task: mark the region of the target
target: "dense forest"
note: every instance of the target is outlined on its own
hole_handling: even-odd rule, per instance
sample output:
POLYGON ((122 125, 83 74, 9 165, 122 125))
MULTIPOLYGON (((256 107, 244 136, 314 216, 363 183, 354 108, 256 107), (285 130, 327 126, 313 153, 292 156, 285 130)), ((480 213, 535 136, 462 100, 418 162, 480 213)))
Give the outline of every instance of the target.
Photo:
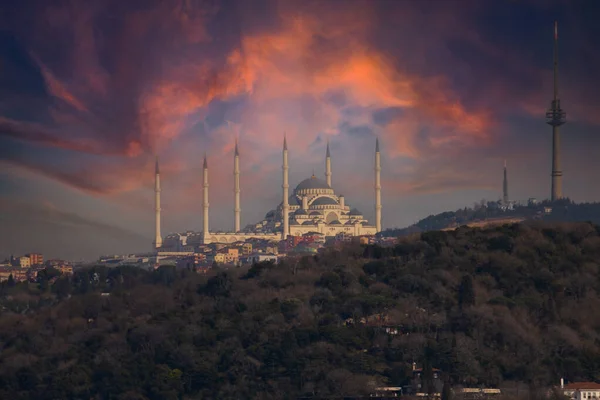
POLYGON ((452 385, 499 387, 513 381, 540 388, 555 384, 561 376, 570 381, 600 379, 600 227, 588 223, 560 224, 527 223, 486 229, 464 228, 446 232, 434 231, 403 238, 393 247, 349 245, 309 257, 287 259, 279 264, 263 263, 246 268, 218 269, 202 274, 165 267, 149 272, 130 267, 84 269, 71 276, 60 276, 54 269, 41 272, 37 283, 4 282, 0 288, 0 398, 7 399, 287 399, 368 394, 375 386, 408 384, 413 364, 438 368, 452 385), (386 333, 385 326, 398 327, 398 334, 386 333))
POLYGON ((389 229, 382 232, 381 235, 391 237, 403 236, 433 230, 439 230, 451 227, 469 224, 473 222, 503 218, 522 218, 528 220, 542 220, 548 222, 573 222, 588 221, 600 225, 600 203, 578 203, 566 198, 554 202, 546 201, 533 204, 521 205, 517 204, 511 209, 501 209, 496 202, 487 202, 483 200, 472 207, 467 207, 454 211, 448 211, 438 214, 430 215, 405 228, 389 229), (543 211, 545 207, 550 207, 553 211, 548 214, 543 211))

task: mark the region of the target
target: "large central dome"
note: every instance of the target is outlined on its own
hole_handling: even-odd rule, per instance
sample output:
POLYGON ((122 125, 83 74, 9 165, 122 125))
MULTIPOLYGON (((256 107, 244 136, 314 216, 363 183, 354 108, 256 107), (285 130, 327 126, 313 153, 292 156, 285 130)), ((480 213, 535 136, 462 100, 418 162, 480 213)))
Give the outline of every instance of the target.
POLYGON ((296 192, 304 190, 317 189, 331 189, 331 187, 324 181, 318 178, 317 178, 313 175, 312 177, 304 180, 299 183, 295 189, 296 192))

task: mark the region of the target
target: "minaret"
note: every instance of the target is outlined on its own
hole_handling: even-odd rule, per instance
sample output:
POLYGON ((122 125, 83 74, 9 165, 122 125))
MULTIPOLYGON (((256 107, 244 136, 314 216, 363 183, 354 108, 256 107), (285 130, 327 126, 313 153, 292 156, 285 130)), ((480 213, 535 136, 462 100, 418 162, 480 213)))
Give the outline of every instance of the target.
POLYGON ((158 157, 156 157, 155 168, 155 239, 153 243, 153 246, 156 250, 162 246, 161 227, 161 218, 160 195, 161 190, 160 187, 160 173, 159 168, 158 157))
POLYGON ((289 194, 288 171, 289 168, 288 163, 288 156, 287 141, 284 133, 283 152, 283 182, 282 186, 283 190, 282 197, 283 195, 282 208, 282 223, 283 227, 282 236, 282 240, 286 240, 289 233, 289 194))
POLYGON ((508 189, 507 170, 507 164, 505 159, 504 162, 504 169, 503 188, 503 205, 508 205, 509 200, 508 193, 508 189))
POLYGON ((203 236, 205 240, 209 234, 209 205, 208 190, 209 186, 208 179, 208 173, 207 158, 205 154, 203 165, 203 236))
POLYGON ((330 154, 329 141, 327 141, 326 158, 326 173, 325 171, 327 185, 328 184, 331 188, 331 158, 330 154))
POLYGON ((550 109, 546 113, 547 123, 552 126, 553 135, 552 156, 552 172, 551 201, 555 201, 562 198, 562 174, 560 162, 560 140, 559 127, 566 122, 566 113, 561 108, 558 93, 558 39, 557 20, 554 23, 554 91, 550 109))
POLYGON ((375 209, 376 231, 379 232, 382 230, 381 223, 381 211, 382 207, 381 202, 381 184, 380 175, 381 171, 380 158, 379 142, 377 137, 376 141, 375 158, 375 196, 376 198, 375 209))
POLYGON ((239 157, 237 138, 235 142, 234 161, 234 232, 240 232, 240 215, 241 211, 240 204, 240 180, 239 157))

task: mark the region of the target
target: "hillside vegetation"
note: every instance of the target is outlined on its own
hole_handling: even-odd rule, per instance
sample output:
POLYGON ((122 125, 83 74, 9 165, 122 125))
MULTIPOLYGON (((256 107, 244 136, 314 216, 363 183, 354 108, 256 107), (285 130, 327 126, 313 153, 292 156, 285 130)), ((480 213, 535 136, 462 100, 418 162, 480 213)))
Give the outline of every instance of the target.
POLYGON ((402 239, 396 246, 387 248, 353 245, 312 257, 289 259, 279 265, 264 263, 245 269, 217 270, 205 275, 163 267, 151 273, 127 267, 114 269, 92 268, 55 280, 53 270, 41 275, 38 284, 1 285, 0 344, 0 398, 13 399, 274 399, 368 394, 374 386, 408 384, 412 362, 441 369, 452 384, 499 386, 510 380, 540 387, 556 383, 561 376, 569 380, 600 380, 600 274, 600 227, 583 223, 565 225, 517 224, 487 229, 467 228, 444 232, 436 231, 402 239), (385 325, 399 327, 398 335, 387 334, 375 314, 384 314, 385 325))
POLYGON ((466 225, 471 226, 504 223, 508 223, 512 220, 536 220, 548 222, 591 222, 600 225, 600 203, 576 203, 567 198, 553 202, 545 201, 536 204, 522 205, 516 204, 513 209, 505 210, 498 207, 497 203, 483 200, 472 207, 467 207, 454 211, 448 211, 426 217, 414 224, 404 228, 386 230, 381 232, 381 236, 403 236, 433 230, 441 230, 466 225), (547 208, 551 209, 551 213, 545 213, 547 208))

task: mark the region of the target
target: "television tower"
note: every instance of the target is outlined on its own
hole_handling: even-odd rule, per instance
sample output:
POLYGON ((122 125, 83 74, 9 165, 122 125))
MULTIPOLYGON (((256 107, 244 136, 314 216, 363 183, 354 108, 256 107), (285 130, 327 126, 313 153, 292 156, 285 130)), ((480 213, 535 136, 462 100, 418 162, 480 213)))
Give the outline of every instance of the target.
POLYGON ((508 189, 507 169, 507 164, 505 159, 504 161, 504 169, 503 188, 503 205, 507 206, 509 202, 508 189))
POLYGON ((560 163, 560 140, 559 127, 566 123, 566 112, 561 109, 558 93, 558 36, 557 21, 554 21, 554 60, 553 64, 554 70, 554 91, 551 106, 546 113, 547 123, 552 126, 553 135, 552 154, 552 174, 551 201, 555 201, 562 198, 562 173, 560 163))
POLYGON ((155 165, 155 239, 153 243, 153 248, 158 249, 162 246, 161 225, 161 210, 160 195, 161 191, 160 182, 160 174, 158 157, 157 155, 155 165))

